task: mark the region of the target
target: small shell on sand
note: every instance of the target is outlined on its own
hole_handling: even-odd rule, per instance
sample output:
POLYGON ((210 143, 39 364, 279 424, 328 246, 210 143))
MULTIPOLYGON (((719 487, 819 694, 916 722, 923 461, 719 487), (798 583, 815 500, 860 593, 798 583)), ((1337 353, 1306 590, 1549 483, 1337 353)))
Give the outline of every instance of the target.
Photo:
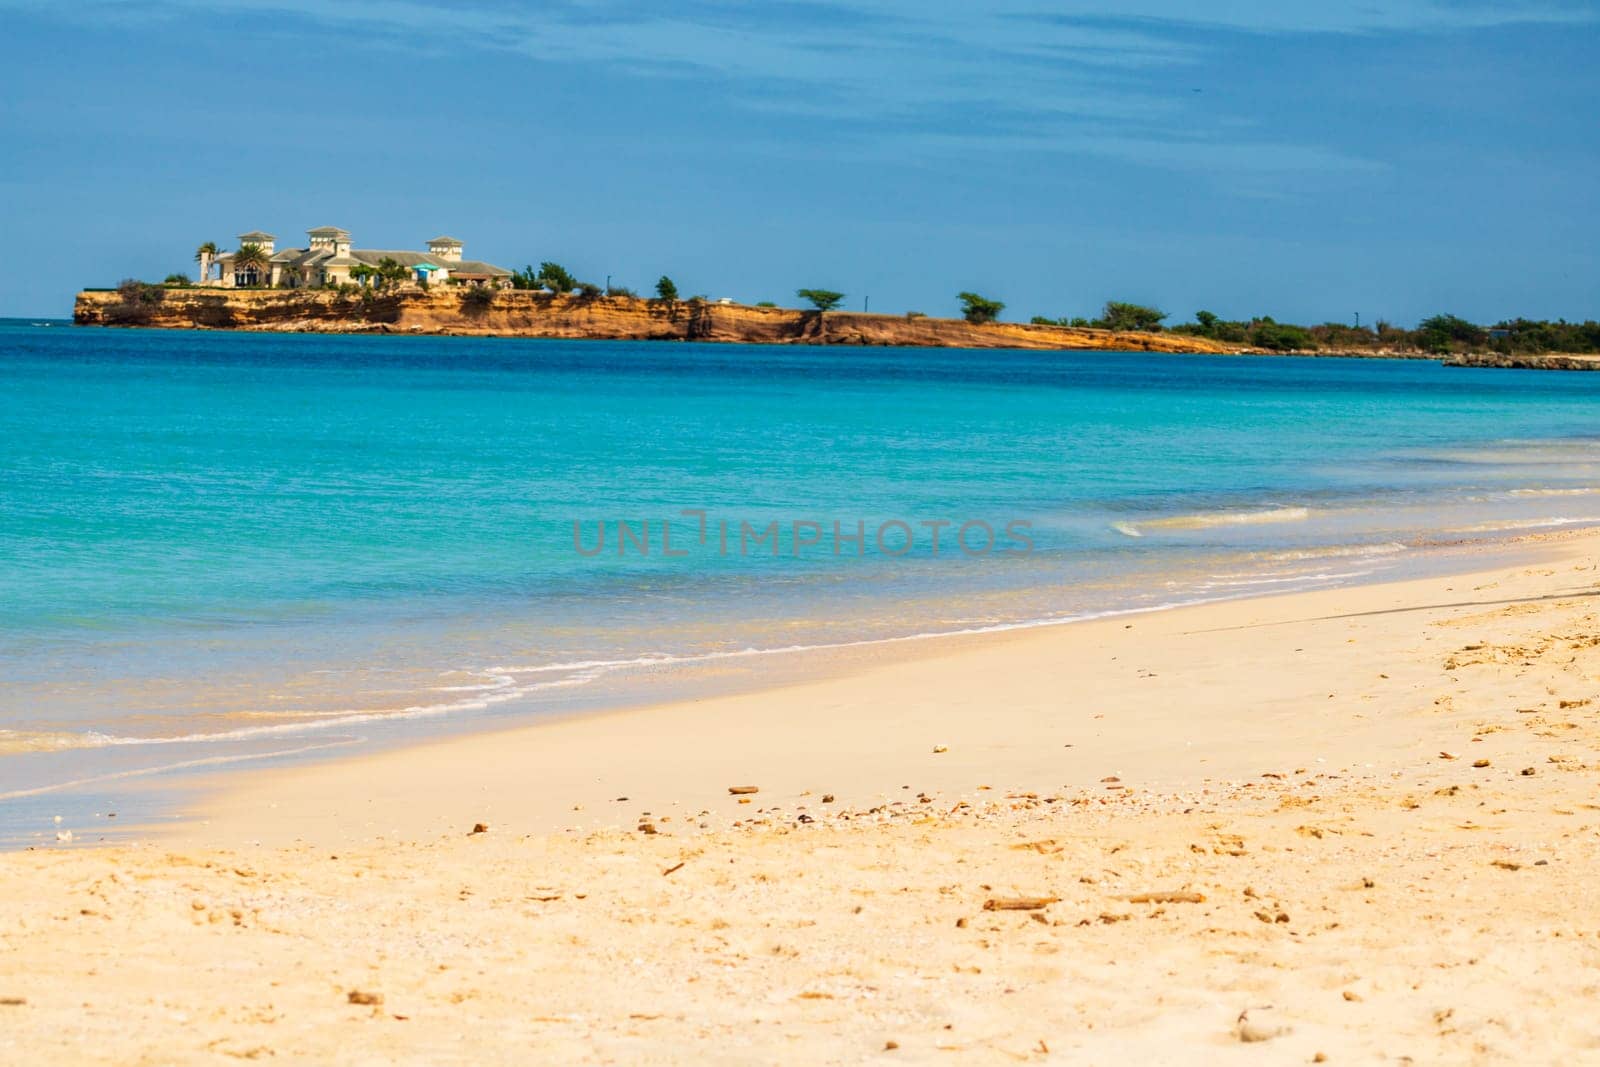
POLYGON ((1273 1009, 1269 1007, 1247 1009, 1239 1014, 1236 1022, 1237 1033, 1240 1040, 1247 1043, 1267 1041, 1283 1035, 1290 1031, 1290 1027, 1282 1023, 1273 1009))

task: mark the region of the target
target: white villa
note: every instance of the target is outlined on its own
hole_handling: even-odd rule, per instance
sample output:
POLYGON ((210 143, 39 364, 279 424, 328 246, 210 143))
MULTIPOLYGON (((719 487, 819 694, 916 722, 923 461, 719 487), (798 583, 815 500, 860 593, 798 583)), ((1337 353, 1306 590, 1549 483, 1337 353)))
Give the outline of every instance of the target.
POLYGON ((463 242, 443 235, 427 241, 427 252, 352 248, 350 232, 327 225, 307 231, 310 247, 276 250, 275 236, 258 230, 238 235, 239 246, 257 245, 267 260, 265 267, 237 263, 237 252, 223 252, 214 259, 216 272, 205 258, 201 263, 201 283, 229 287, 262 286, 299 288, 366 281, 368 269, 375 269, 385 260, 392 260, 405 268, 411 281, 435 283, 448 282, 498 288, 506 284, 514 272, 489 263, 463 259, 463 242))

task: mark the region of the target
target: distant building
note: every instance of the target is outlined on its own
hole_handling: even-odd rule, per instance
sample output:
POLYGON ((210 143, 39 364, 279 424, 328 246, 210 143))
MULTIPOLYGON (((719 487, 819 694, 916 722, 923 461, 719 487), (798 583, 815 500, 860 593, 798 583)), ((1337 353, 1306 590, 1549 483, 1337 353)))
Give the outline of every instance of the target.
POLYGON ((221 253, 215 260, 220 277, 201 281, 228 287, 270 286, 296 288, 365 282, 363 267, 375 269, 387 258, 408 269, 411 281, 500 287, 506 284, 514 272, 490 263, 463 259, 463 241, 446 235, 428 240, 426 252, 353 248, 349 231, 329 226, 308 230, 309 247, 276 250, 274 236, 258 230, 238 235, 240 246, 253 245, 260 247, 267 261, 264 266, 238 262, 238 252, 221 253))

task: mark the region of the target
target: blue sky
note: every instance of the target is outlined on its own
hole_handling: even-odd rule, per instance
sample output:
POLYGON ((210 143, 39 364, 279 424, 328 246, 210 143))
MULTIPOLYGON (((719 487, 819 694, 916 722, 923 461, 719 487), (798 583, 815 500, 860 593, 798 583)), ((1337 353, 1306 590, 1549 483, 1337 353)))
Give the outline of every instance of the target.
POLYGON ((75 288, 191 269, 194 245, 260 227, 295 245, 312 225, 344 225, 363 247, 414 247, 440 231, 464 238, 469 255, 512 266, 554 258, 583 278, 647 288, 665 271, 688 293, 790 302, 798 286, 844 290, 853 308, 950 314, 966 288, 1006 301, 1006 318, 1091 314, 1108 298, 1154 303, 1184 320, 1202 306, 1228 317, 1409 322, 1441 310, 1484 321, 1510 316, 1600 318, 1600 5, 1593 0, 1402 0, 1367 6, 1273 0, 958 3, 936 0, 818 3, 686 0, 669 6, 607 0, 408 2, 344 0, 148 0, 140 2, 1 0, 0 237, 16 255, 0 293, 0 315, 67 315, 75 288))

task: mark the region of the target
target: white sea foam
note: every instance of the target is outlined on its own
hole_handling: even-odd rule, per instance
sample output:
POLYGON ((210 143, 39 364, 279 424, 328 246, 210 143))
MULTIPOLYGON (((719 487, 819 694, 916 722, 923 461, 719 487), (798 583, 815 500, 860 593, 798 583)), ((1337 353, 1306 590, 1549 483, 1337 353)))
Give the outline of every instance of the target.
POLYGON ((1113 523, 1113 529, 1129 537, 1142 537, 1146 530, 1194 530, 1221 527, 1289 523, 1307 521, 1313 510, 1304 506, 1283 506, 1251 511, 1235 511, 1227 510, 1196 513, 1130 522, 1113 523))
POLYGON ((1302 585, 1321 584, 1369 575, 1373 572, 1367 569, 1354 571, 1303 573, 1275 576, 1253 577, 1236 577, 1214 576, 1213 580, 1200 583, 1201 589, 1238 588, 1250 588, 1274 585, 1302 585))
POLYGON ((36 796, 63 790, 173 771, 300 755, 314 751, 329 749, 356 743, 356 739, 345 739, 264 753, 213 756, 117 772, 0 793, 0 801, 36 796))
POLYGON ((1289 550, 1272 553, 1267 558, 1274 561, 1286 562, 1349 557, 1361 558, 1390 555, 1408 551, 1408 546, 1398 542, 1385 542, 1380 544, 1327 546, 1289 550))
POLYGON ((1576 525, 1593 525, 1600 524, 1600 516, 1567 517, 1557 516, 1530 519, 1493 521, 1461 527, 1447 529, 1441 532, 1454 534, 1487 533, 1560 527, 1576 525))

